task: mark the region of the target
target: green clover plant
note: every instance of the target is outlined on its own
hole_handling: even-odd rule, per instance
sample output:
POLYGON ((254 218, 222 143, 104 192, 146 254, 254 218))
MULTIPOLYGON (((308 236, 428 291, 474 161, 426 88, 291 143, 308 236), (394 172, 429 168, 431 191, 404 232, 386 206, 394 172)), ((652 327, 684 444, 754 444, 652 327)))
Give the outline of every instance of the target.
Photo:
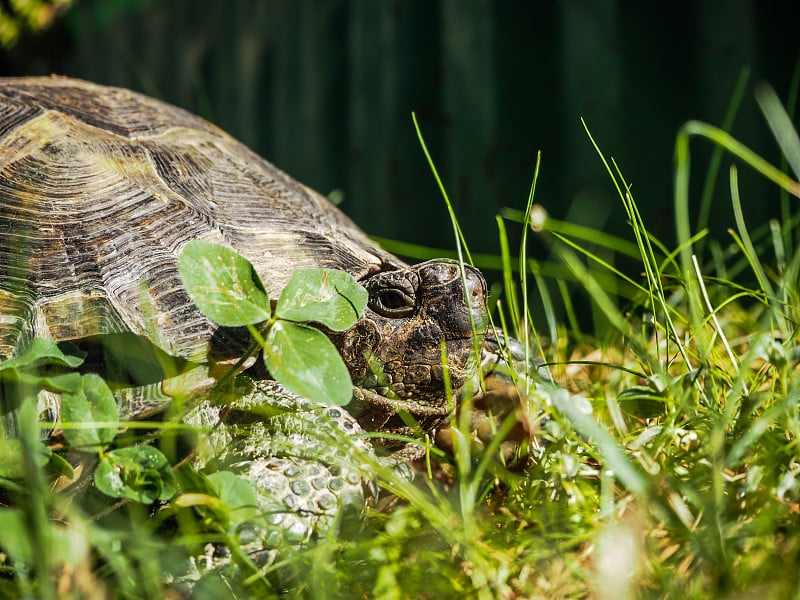
POLYGON ((222 326, 246 326, 263 350, 263 359, 272 377, 291 391, 320 403, 344 405, 351 401, 352 389, 350 375, 334 345, 323 332, 307 323, 317 323, 333 331, 344 331, 353 325, 362 314, 367 302, 367 292, 352 276, 342 271, 329 269, 300 269, 295 271, 272 309, 270 299, 261 280, 250 262, 230 248, 201 240, 189 242, 179 259, 179 270, 185 287, 192 299, 206 316, 222 326))

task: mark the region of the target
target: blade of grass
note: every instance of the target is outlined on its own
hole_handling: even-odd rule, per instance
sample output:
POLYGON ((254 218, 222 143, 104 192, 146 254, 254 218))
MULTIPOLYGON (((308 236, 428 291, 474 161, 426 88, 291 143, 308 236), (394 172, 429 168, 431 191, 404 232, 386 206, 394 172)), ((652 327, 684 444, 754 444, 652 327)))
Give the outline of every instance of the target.
POLYGON ((575 310, 571 295, 567 287, 566 282, 562 279, 558 279, 557 283, 560 296, 573 338, 575 339, 576 343, 581 343, 584 337, 581 331, 576 311, 575 310))
MULTIPOLYGON (((556 347, 558 338, 558 321, 550 292, 545 279, 539 275, 534 273, 534 280, 536 284, 545 318, 547 325, 548 334, 552 347, 556 347)), ((537 346, 541 355, 544 355, 540 339, 535 329, 533 329, 537 346)), ((570 308, 565 305, 565 309, 569 312, 570 308)))
MULTIPOLYGON (((725 148, 716 145, 712 151, 702 191, 696 227, 700 231, 708 226, 714 191, 725 148)), ((737 113, 741 104, 750 74, 749 68, 743 68, 735 85, 733 93, 722 122, 721 128, 726 131, 731 131, 737 113)))
MULTIPOLYGON (((696 256, 692 256, 697 279, 709 316, 712 321, 720 339, 737 374, 741 373, 739 366, 738 360, 730 345, 719 321, 717 314, 711 303, 696 256)), ((746 384, 743 380, 742 383, 744 394, 750 394, 746 384)))
POLYGON ((741 249, 750 267, 756 278, 763 293, 769 298, 774 298, 774 291, 759 259, 746 225, 742 209, 741 201, 738 184, 738 171, 734 164, 730 168, 730 178, 731 200, 738 234, 738 238, 741 243, 741 249))
MULTIPOLYGON (((793 196, 800 197, 800 184, 769 163, 725 131, 703 122, 691 120, 684 124, 676 137, 675 150, 675 208, 676 230, 681 250, 680 254, 682 272, 686 274, 691 273, 692 244, 688 242, 691 238, 691 220, 689 212, 690 141, 694 137, 704 138, 721 147, 744 162, 759 173, 793 196)), ((693 301, 690 305, 693 316, 693 320, 697 320, 698 308, 693 301)), ((687 285, 692 286, 693 278, 687 277, 687 285)), ((691 298, 696 295, 690 292, 691 298)))
POLYGON ((690 137, 703 137, 718 145, 724 147, 727 151, 740 159, 756 171, 795 197, 800 198, 800 184, 771 164, 726 132, 718 128, 699 121, 689 121, 681 128, 678 138, 687 142, 690 137))
MULTIPOLYGON (((626 320, 624 316, 617 307, 615 302, 605 291, 596 279, 581 262, 576 254, 567 248, 563 247, 553 248, 570 271, 613 328, 624 335, 627 331, 626 320)), ((630 338, 629 341, 637 356, 648 364, 651 370, 658 371, 659 367, 658 363, 653 361, 646 348, 641 345, 637 340, 630 338)))
POLYGON ((787 325, 783 319, 779 301, 776 296, 753 244, 747 228, 742 210, 738 184, 738 171, 733 164, 730 168, 730 181, 732 205, 742 250, 750 266, 758 281, 760 288, 768 299, 774 315, 778 322, 780 329, 786 330, 787 325))
MULTIPOLYGON (((533 332, 535 329, 529 313, 528 289, 527 280, 528 269, 526 268, 528 264, 527 257, 527 237, 535 193, 541 162, 541 150, 537 154, 534 172, 526 205, 522 231, 518 261, 520 273, 520 285, 522 293, 522 306, 523 312, 522 319, 523 331, 517 330, 518 334, 524 334, 523 337, 525 352, 525 365, 530 364, 530 355, 531 347, 529 331, 533 332)), ((556 338, 552 338, 552 342, 556 343, 556 338)))
POLYGON ((756 171, 792 195, 800 197, 800 183, 793 180, 726 132, 720 129, 703 122, 692 120, 684 124, 676 137, 675 150, 675 209, 676 231, 680 246, 681 268, 686 277, 690 300, 690 310, 693 322, 698 322, 701 311, 696 299, 696 291, 693 287, 694 279, 688 276, 692 269, 691 219, 689 213, 690 141, 694 136, 704 138, 721 147, 747 164, 756 171))
POLYGON ((755 92, 757 101, 766 119, 771 131, 781 150, 783 155, 796 178, 800 178, 800 138, 794 127, 791 119, 783 107, 781 102, 774 90, 767 83, 760 83, 756 88, 755 92))
MULTIPOLYGON (((629 217, 649 287, 648 293, 653 314, 658 314, 660 308, 669 333, 667 340, 672 340, 677 346, 687 368, 691 371, 693 367, 687 352, 680 340, 680 335, 672 320, 661 282, 661 277, 655 255, 642 219, 628 185, 615 161, 610 161, 615 165, 613 170, 605 156, 594 139, 586 123, 582 120, 584 128, 591 143, 606 169, 629 217)), ((698 390, 703 394, 703 389, 698 385, 698 390)), ((668 347, 665 356, 669 356, 668 347)), ((699 314, 696 310, 693 314, 699 314)))
POLYGON ((501 251, 503 280, 508 310, 514 332, 520 329, 520 313, 516 290, 516 285, 514 281, 512 264, 507 233, 503 219, 498 215, 496 218, 501 251))
MULTIPOLYGON (((465 256, 470 265, 474 265, 461 229, 451 202, 433 161, 423 137, 415 113, 412 111, 412 119, 419 142, 441 194, 446 206, 453 230, 458 258, 462 287, 466 299, 470 309, 468 313, 471 329, 473 333, 472 341, 474 356, 480 356, 481 336, 477 335, 477 327, 471 302, 471 295, 467 292, 468 288, 465 266, 465 256)), ((478 369, 478 375, 483 386, 483 374, 478 369)))
MULTIPOLYGON (((789 225, 793 218, 796 212, 790 202, 788 193, 784 190, 780 190, 780 209, 781 221, 783 225, 786 245, 790 248, 798 247, 800 240, 800 231, 795 230, 796 235, 792 240, 791 233, 793 228, 789 225)), ((789 87, 789 92, 786 104, 786 111, 791 120, 795 117, 798 98, 798 94, 800 91, 800 57, 798 57, 794 67, 791 81, 789 87)), ((782 156, 780 166, 781 170, 785 170, 787 166, 786 158, 782 156)))
POLYGON ((647 293, 647 289, 643 287, 619 269, 614 266, 586 248, 557 233, 553 233, 555 237, 579 253, 584 255, 593 262, 608 271, 615 276, 623 280, 637 291, 643 293, 647 293))
POLYGON ((451 202, 422 135, 415 113, 412 111, 412 119, 419 142, 438 187, 446 206, 450 219, 456 241, 456 248, 459 262, 463 264, 465 262, 464 255, 466 255, 466 262, 473 264, 463 233, 458 222, 451 202))

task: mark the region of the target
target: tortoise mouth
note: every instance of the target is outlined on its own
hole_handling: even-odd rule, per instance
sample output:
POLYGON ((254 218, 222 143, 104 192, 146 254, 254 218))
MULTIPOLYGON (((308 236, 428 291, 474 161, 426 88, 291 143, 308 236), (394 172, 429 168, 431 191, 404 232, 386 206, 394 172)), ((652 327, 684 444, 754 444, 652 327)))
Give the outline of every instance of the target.
POLYGON ((405 398, 401 397, 390 387, 382 386, 374 388, 359 386, 354 388, 353 401, 362 400, 367 404, 381 406, 396 412, 401 411, 416 416, 439 415, 449 414, 452 410, 454 403, 448 402, 443 392, 437 395, 411 395, 405 398))
MULTIPOLYGON (((426 404, 390 397, 372 389, 354 387, 353 399, 345 408, 353 415, 365 431, 386 433, 418 437, 418 431, 429 431, 448 421, 455 408, 455 403, 446 401, 426 404)), ((404 446, 404 441, 397 446, 404 446)), ((383 442, 383 446, 390 446, 383 442)))
POLYGON ((375 402, 396 407, 412 414, 445 414, 450 410, 446 390, 448 386, 452 391, 453 396, 457 396, 462 387, 470 380, 477 368, 477 361, 471 358, 462 365, 451 365, 447 367, 422 361, 405 365, 400 369, 394 360, 359 380, 354 381, 354 395, 360 391, 375 402), (449 385, 445 385, 445 380, 449 380, 449 385))

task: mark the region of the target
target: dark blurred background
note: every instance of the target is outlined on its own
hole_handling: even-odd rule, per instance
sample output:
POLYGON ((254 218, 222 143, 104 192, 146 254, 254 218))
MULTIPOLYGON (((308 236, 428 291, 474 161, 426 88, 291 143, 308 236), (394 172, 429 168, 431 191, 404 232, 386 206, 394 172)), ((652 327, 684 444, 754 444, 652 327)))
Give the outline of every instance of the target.
MULTIPOLYGON (((552 215, 625 235, 623 209, 580 123, 583 116, 604 153, 617 159, 634 191, 648 227, 668 244, 674 243, 672 212, 672 160, 676 130, 689 118, 720 124, 742 71, 749 69, 748 86, 732 132, 775 164, 780 158, 752 96, 753 83, 767 80, 786 100, 798 59, 800 2, 743 0, 648 2, 636 0, 567 0, 556 2, 497 0, 161 0, 78 0, 60 10, 61 1, 22 0, 29 13, 9 14, 11 3, 3 0, 5 15, 0 37, 15 45, 2 51, 0 70, 7 75, 58 73, 135 89, 195 111, 222 127, 298 179, 324 193, 341 190, 342 208, 370 234, 443 248, 454 246, 443 202, 420 149, 410 116, 415 111, 473 250, 495 251, 498 245, 494 215, 504 207, 524 208, 538 151, 543 152, 537 199, 552 215)), ((754 224, 778 214, 778 190, 742 169, 742 191, 748 219, 754 224)), ((712 213, 711 234, 722 237, 733 222, 725 185, 721 185, 712 213)), ((698 191, 708 159, 709 144, 697 140, 693 144, 693 180, 698 191)))

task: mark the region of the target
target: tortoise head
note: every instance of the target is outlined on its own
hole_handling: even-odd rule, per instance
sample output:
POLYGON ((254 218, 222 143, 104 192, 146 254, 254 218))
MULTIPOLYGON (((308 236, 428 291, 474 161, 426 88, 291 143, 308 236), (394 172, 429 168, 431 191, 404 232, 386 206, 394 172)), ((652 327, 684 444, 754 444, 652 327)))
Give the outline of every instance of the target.
POLYGON ((451 408, 445 389, 445 367, 448 372, 453 392, 457 392, 472 376, 476 365, 474 358, 475 336, 483 336, 486 329, 486 283, 480 272, 469 266, 464 267, 463 276, 459 263, 437 260, 374 274, 360 281, 369 293, 368 304, 361 319, 341 336, 338 345, 354 381, 354 400, 349 408, 365 429, 376 431, 406 431, 396 413, 405 411, 415 416, 424 429, 432 428, 449 415, 451 408))

